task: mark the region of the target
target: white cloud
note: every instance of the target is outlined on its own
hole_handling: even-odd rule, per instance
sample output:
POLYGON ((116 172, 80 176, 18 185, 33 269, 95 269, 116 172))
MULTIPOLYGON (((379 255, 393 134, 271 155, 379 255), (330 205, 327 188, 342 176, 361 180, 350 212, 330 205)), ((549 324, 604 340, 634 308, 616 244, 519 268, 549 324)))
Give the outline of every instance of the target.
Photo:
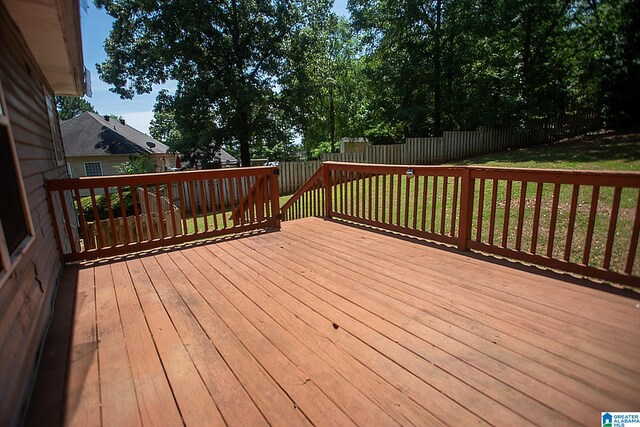
POLYGON ((144 133, 149 134, 149 125, 154 115, 153 111, 145 111, 141 112, 121 113, 127 124, 135 128, 144 133))

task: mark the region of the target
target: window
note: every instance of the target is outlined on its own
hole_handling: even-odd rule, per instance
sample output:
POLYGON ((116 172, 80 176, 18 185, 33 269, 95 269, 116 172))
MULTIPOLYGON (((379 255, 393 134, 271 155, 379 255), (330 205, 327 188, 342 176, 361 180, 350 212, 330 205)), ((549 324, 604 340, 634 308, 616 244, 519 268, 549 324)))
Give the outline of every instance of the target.
POLYGON ((56 163, 57 166, 61 166, 65 164, 65 160, 62 139, 58 121, 57 118, 56 108, 53 96, 48 93, 43 84, 43 90, 46 104, 50 127, 56 163))
POLYGON ((87 176, 102 176, 102 170, 101 163, 99 162, 86 162, 85 164, 84 162, 85 174, 87 176))
POLYGON ((11 129, 2 87, 2 83, 0 80, 0 188, 2 188, 2 200, 0 204, 0 283, 16 263, 15 261, 31 240, 28 238, 34 235, 23 183, 11 129))
POLYGON ((72 173, 72 168, 70 163, 66 163, 66 167, 68 176, 69 178, 73 178, 72 173))

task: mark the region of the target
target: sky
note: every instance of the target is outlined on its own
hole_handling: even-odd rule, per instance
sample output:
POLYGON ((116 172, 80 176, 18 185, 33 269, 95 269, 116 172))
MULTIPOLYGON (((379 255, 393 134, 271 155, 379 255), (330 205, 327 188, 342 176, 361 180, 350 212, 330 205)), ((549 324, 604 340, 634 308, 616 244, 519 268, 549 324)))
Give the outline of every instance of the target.
MULTIPOLYGON (((84 59, 85 67, 90 70, 91 78, 92 97, 87 99, 101 115, 112 114, 123 117, 128 124, 145 133, 149 134, 149 124, 153 117, 153 107, 157 93, 162 89, 166 89, 173 93, 176 88, 176 83, 171 81, 164 85, 154 87, 152 94, 136 95, 130 100, 123 100, 116 94, 109 91, 110 85, 101 81, 97 71, 96 64, 103 62, 107 57, 103 47, 112 25, 113 19, 104 10, 96 8, 93 2, 88 2, 88 10, 81 10, 81 19, 84 59)), ((347 16, 348 12, 346 8, 347 0, 335 0, 333 10, 337 14, 347 16)))

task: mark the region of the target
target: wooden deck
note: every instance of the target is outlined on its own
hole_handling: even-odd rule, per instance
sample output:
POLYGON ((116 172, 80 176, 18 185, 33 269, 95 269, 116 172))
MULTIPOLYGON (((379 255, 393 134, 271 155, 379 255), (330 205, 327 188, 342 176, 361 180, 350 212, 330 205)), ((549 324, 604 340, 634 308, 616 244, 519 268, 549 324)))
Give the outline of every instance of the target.
POLYGON ((549 425, 598 424, 601 411, 638 411, 640 399, 640 320, 639 300, 588 286, 586 282, 487 259, 336 222, 310 218, 282 224, 282 231, 115 260, 67 267, 57 301, 56 309, 26 424, 103 425, 325 425, 549 425))

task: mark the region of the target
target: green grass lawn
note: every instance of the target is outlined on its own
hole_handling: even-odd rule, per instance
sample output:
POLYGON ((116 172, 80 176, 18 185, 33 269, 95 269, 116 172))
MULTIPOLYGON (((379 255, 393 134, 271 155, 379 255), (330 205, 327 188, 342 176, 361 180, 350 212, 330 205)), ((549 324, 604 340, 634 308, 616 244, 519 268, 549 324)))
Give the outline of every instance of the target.
MULTIPOLYGON (((387 203, 384 214, 384 222, 439 233, 452 234, 453 195, 454 181, 451 177, 447 182, 448 191, 445 200, 444 225, 442 221, 442 208, 443 178, 438 179, 435 203, 433 197, 434 179, 397 177, 385 176, 359 179, 342 186, 335 189, 339 199, 344 195, 344 201, 350 201, 357 193, 360 198, 358 215, 374 219, 377 211, 379 221, 383 218, 382 204, 384 183, 387 203), (423 198, 425 182, 427 186, 427 197, 423 198), (369 187, 373 194, 370 202, 368 198, 369 187), (388 200, 393 200, 390 213, 388 200)), ((454 164, 504 167, 629 171, 640 171, 640 133, 619 133, 610 132, 580 137, 541 146, 491 154, 466 160, 454 164)), ((506 239, 506 246, 513 249, 516 244, 516 235, 519 218, 522 184, 516 181, 511 188, 511 196, 507 199, 507 186, 505 181, 498 181, 496 195, 497 205, 495 217, 494 243, 501 246, 503 239, 503 227, 508 199, 510 208, 506 239)), ((638 190, 624 189, 621 194, 611 265, 614 272, 624 269, 638 197, 638 190)), ((613 188, 604 187, 599 190, 597 210, 594 219, 594 232, 589 248, 589 265, 601 267, 606 249, 606 239, 614 193, 613 188)), ((586 238, 593 189, 584 186, 579 188, 570 258, 571 262, 582 262, 585 251, 586 238)), ((562 258, 565 253, 573 186, 560 185, 555 237, 551 246, 553 257, 562 258)), ((546 255, 549 239, 553 184, 544 184, 541 189, 542 195, 536 253, 546 255)), ((529 183, 525 190, 520 248, 532 252, 532 240, 537 184, 529 183)), ((478 210, 480 183, 476 183, 473 223, 474 237, 485 243, 489 242, 492 180, 485 180, 481 235, 477 236, 478 210)), ((640 262, 636 262, 633 273, 640 274, 640 262)), ((306 203, 298 203, 297 209, 307 209, 306 203)), ((342 213, 343 207, 339 204, 333 208, 342 213)), ((346 203, 343 210, 350 212, 350 203, 346 203)), ((281 205, 291 196, 285 196, 281 198, 281 205)))
MULTIPOLYGON (((458 165, 527 168, 623 171, 640 171, 640 132, 605 132, 597 134, 586 135, 567 140, 535 147, 492 154, 469 159, 458 163, 458 165)), ((619 213, 612 253, 612 266, 617 272, 624 268, 638 197, 638 190, 624 189, 621 194, 619 213)), ((590 245, 590 265, 601 266, 606 248, 606 239, 614 193, 613 188, 601 188, 599 192, 597 211, 595 218, 593 238, 590 245)), ((592 195, 591 188, 579 187, 574 233, 577 237, 573 242, 570 260, 574 262, 582 262, 584 254, 592 195)), ((557 257, 564 253, 573 187, 568 185, 561 185, 560 190, 558 220, 556 231, 556 240, 553 246, 553 254, 557 257)), ((538 246, 545 248, 548 242, 549 232, 549 214, 553 189, 552 185, 546 183, 543 187, 543 203, 541 211, 538 246)), ((537 185, 529 185, 526 190, 526 197, 524 213, 524 230, 532 230, 535 197, 537 185)), ((519 208, 520 184, 516 183, 512 191, 510 223, 515 224, 519 208)), ((489 208, 490 189, 485 187, 485 213, 489 208)), ((523 237, 523 247, 527 248, 531 241, 531 233, 525 233, 523 237)), ((505 185, 499 185, 498 200, 505 200, 505 185)), ((640 273, 640 263, 636 262, 633 270, 635 274, 640 273)), ((501 221, 504 217, 504 211, 498 210, 497 216, 501 221)), ((485 242, 489 231, 483 226, 483 238, 485 242)))
POLYGON ((540 168, 592 170, 631 171, 640 171, 640 131, 617 132, 610 131, 600 133, 581 136, 544 145, 489 154, 454 163, 458 165, 468 165, 525 168, 540 168))

